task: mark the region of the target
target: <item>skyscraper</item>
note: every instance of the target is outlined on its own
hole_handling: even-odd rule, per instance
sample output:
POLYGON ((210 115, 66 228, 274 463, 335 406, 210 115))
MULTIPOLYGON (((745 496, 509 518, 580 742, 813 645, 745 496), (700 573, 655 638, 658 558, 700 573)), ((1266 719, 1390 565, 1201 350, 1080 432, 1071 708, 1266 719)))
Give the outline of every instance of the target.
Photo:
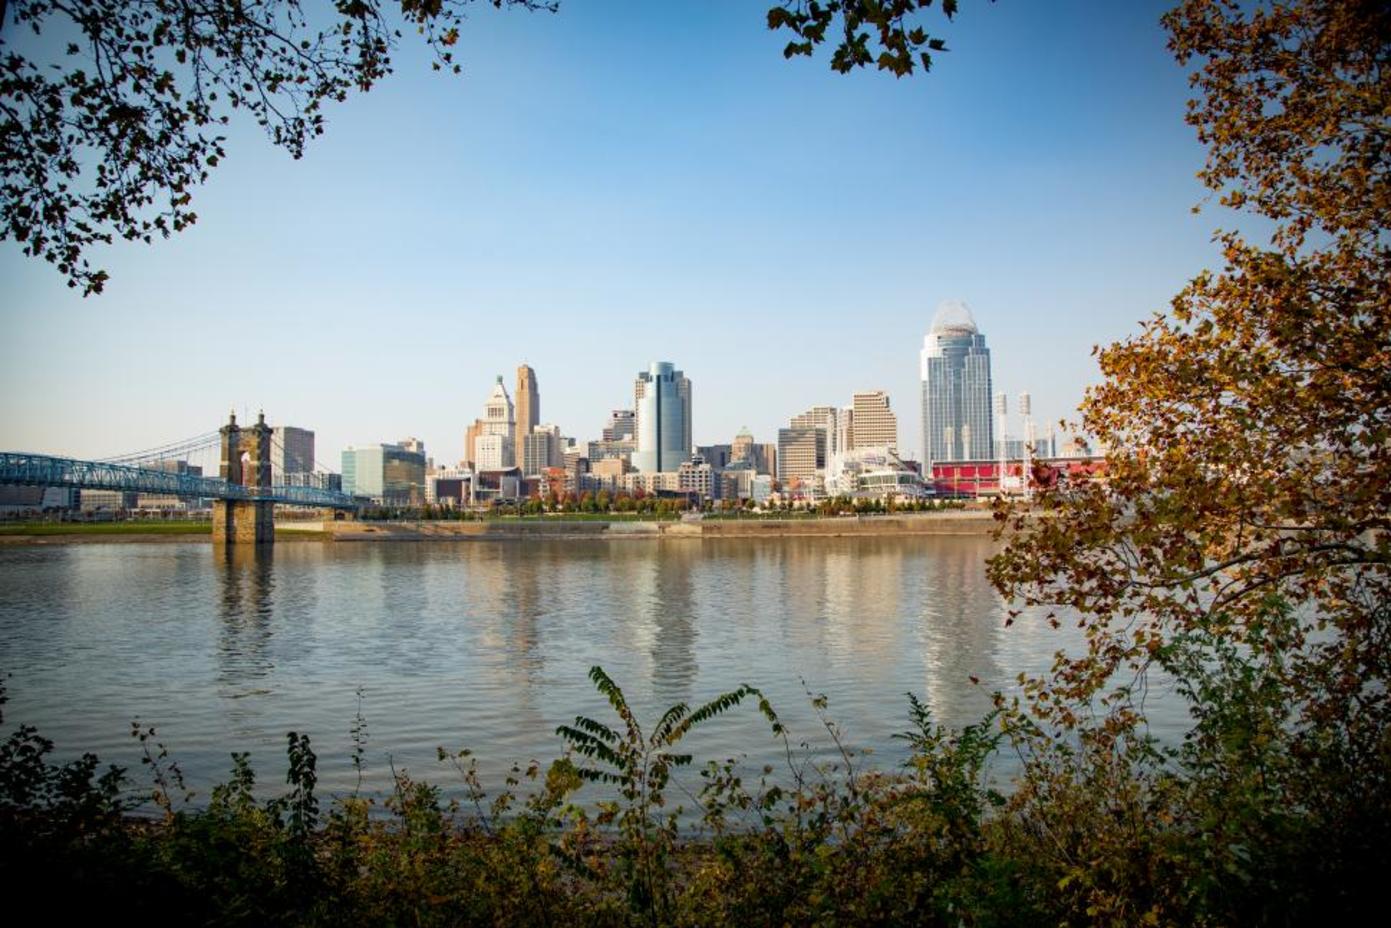
POLYGON ((920 372, 922 392, 923 473, 930 473, 933 462, 960 460, 989 460, 993 455, 990 353, 966 303, 956 300, 947 300, 938 305, 920 355, 920 372))
POLYGON ((648 370, 639 374, 635 382, 635 404, 637 449, 633 456, 634 468, 640 472, 675 472, 681 463, 689 458, 691 451, 691 381, 670 362, 652 362, 648 370))
POLYGON ((312 473, 315 469, 315 433, 311 430, 294 427, 281 426, 273 428, 271 455, 272 483, 287 483, 286 475, 312 473))
POLYGON ((502 375, 497 375, 494 386, 485 404, 484 416, 476 421, 466 434, 466 457, 476 469, 498 470, 514 466, 516 455, 514 405, 505 388, 502 375))
POLYGON ((614 409, 611 413, 608 423, 602 430, 601 437, 604 442, 635 440, 635 411, 626 409, 614 409))
POLYGON ((891 411, 889 397, 885 391, 877 391, 858 392, 853 395, 853 415, 851 421, 851 431, 847 445, 848 449, 873 448, 886 448, 898 450, 898 429, 896 415, 891 411))
POLYGON ((539 422, 539 392, 534 370, 529 365, 523 364, 517 368, 517 375, 515 397, 515 418, 513 444, 517 458, 522 458, 527 439, 539 422))

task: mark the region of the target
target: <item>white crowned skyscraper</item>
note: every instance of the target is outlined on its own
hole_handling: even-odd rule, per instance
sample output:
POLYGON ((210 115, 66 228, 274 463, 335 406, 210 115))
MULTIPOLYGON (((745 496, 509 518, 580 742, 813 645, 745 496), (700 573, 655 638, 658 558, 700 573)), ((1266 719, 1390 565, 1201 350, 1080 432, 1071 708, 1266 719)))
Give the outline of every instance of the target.
POLYGON ((920 371, 922 394, 923 473, 929 474, 932 463, 961 460, 989 460, 993 454, 992 400, 990 355, 968 306, 960 300, 946 300, 937 307, 920 356, 920 371))

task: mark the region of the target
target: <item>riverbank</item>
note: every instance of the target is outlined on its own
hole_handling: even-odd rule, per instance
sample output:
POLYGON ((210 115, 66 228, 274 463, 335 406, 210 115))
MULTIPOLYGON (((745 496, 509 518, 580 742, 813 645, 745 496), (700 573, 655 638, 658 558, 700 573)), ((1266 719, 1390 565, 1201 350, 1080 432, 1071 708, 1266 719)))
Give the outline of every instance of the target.
MULTIPOLYGON (((456 521, 313 521, 279 522, 276 527, 276 541, 376 542, 381 541, 484 541, 650 539, 673 538, 696 539, 791 537, 826 537, 942 535, 989 535, 997 524, 988 510, 949 510, 936 512, 862 516, 763 518, 722 518, 691 521, 557 516, 456 521)), ((212 526, 206 522, 119 522, 111 523, 34 523, 0 526, 0 544, 72 544, 89 543, 184 542, 209 538, 212 526)))
MULTIPOLYGON (((0 545, 41 545, 97 543, 181 543, 210 539, 212 527, 209 521, 130 521, 126 522, 91 522, 19 523, 0 525, 0 545)), ((320 522, 285 523, 276 527, 276 540, 304 541, 329 539, 320 522)))
POLYGON ((651 521, 619 518, 608 520, 579 520, 562 517, 451 522, 337 522, 313 523, 326 537, 336 541, 531 540, 536 539, 656 539, 667 538, 704 539, 766 537, 836 537, 902 535, 988 535, 996 524, 991 513, 984 510, 952 510, 894 515, 770 518, 733 518, 651 521))

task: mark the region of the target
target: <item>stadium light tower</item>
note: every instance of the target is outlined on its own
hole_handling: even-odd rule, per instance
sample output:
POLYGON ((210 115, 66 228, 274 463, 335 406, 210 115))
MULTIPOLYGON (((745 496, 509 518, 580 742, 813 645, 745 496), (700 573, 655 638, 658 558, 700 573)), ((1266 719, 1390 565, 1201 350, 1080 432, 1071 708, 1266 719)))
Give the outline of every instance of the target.
POLYGON ((998 459, 997 468, 997 483, 999 494, 1003 497, 1005 490, 1005 478, 1007 462, 1007 441, 1006 437, 1007 421, 1007 394, 1002 392, 995 395, 994 411, 996 416, 997 454, 998 459))
POLYGON ((1019 396, 1019 410, 1023 421, 1024 435, 1022 470, 1022 476, 1025 500, 1032 500, 1032 458, 1036 439, 1034 422, 1031 415, 1031 395, 1027 392, 1021 392, 1019 396))

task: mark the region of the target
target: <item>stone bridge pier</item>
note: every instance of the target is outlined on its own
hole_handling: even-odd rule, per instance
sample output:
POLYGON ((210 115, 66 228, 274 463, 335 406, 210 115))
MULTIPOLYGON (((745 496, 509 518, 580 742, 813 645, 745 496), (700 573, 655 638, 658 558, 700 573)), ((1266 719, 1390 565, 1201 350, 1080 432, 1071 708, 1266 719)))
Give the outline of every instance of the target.
MULTIPOLYGON (((263 413, 259 414, 256 424, 245 428, 238 426, 233 412, 227 424, 220 429, 221 439, 220 477, 227 482, 268 492, 271 485, 271 442, 272 430, 265 422, 263 413)), ((269 545, 274 541, 274 504, 268 501, 229 499, 216 499, 213 504, 213 544, 217 547, 248 544, 269 545)))

